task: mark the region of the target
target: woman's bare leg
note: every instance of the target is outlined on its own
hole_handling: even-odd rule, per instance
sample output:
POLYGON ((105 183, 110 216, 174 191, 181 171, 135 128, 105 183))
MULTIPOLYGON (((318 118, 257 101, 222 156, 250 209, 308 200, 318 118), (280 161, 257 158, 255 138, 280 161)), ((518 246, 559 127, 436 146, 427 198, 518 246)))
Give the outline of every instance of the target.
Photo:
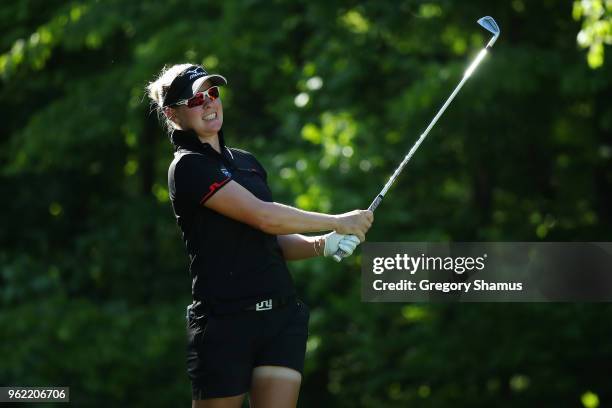
POLYGON ((244 400, 245 394, 235 396, 220 398, 214 398, 202 400, 192 400, 192 408, 241 408, 244 400))
POLYGON ((253 374, 249 398, 250 408, 292 408, 296 407, 298 399, 302 376, 299 372, 290 368, 277 366, 260 366, 253 369, 253 374))

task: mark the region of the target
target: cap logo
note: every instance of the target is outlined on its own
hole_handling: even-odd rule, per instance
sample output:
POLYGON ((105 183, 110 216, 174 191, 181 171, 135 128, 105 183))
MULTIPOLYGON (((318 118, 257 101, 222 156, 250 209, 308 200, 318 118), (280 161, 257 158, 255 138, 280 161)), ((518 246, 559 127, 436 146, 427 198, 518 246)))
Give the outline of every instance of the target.
POLYGON ((185 74, 189 74, 189 79, 190 81, 195 78, 200 77, 207 74, 203 69, 199 68, 194 68, 196 69, 189 70, 185 72, 185 74))

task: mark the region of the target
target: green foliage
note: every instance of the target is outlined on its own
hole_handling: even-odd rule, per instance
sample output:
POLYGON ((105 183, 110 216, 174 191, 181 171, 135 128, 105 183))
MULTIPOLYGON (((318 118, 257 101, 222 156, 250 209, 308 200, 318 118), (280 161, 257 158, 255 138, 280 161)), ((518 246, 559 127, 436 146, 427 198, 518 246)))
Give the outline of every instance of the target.
MULTIPOLYGON (((488 38, 474 22, 485 13, 494 16, 503 30, 499 41, 437 125, 379 209, 369 241, 531 241, 610 240, 612 197, 612 74, 602 51, 609 42, 609 1, 581 1, 563 6, 551 1, 473 2, 287 1, 33 1, 21 0, 1 5, 0 96, 1 111, 0 192, 4 199, 0 235, 0 384, 69 385, 76 406, 173 406, 190 402, 184 359, 184 309, 190 290, 187 261, 167 197, 166 174, 172 150, 144 95, 144 87, 165 64, 193 61, 227 77, 230 85, 222 91, 228 143, 254 152, 267 169, 275 200, 312 210, 336 213, 366 207, 461 77, 464 69, 488 38), (589 47, 587 64, 578 45, 589 47)), ((299 294, 311 305, 311 333, 300 405, 344 407, 463 406, 606 406, 612 398, 604 364, 612 359, 608 305, 425 305, 360 303, 359 254, 338 265, 323 258, 291 264, 299 294)))
POLYGON ((593 68, 598 68, 604 63, 604 45, 608 45, 612 44, 612 1, 608 0, 581 0, 574 2, 573 12, 573 16, 575 20, 583 19, 583 26, 577 37, 580 46, 589 48, 588 57, 589 66, 593 68))

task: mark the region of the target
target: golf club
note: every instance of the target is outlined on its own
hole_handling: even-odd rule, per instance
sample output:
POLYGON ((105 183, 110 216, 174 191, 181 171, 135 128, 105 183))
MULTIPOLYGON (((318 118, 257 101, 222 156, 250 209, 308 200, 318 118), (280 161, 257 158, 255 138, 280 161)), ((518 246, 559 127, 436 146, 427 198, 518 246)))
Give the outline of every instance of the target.
MULTIPOLYGON (((500 34, 499 27, 493 18, 489 16, 485 16, 478 20, 478 24, 494 35, 486 46, 480 52, 465 72, 462 79, 455 89, 435 116, 426 129, 420 136, 416 143, 412 147, 399 166, 390 178, 381 191, 367 209, 374 212, 389 189, 425 138, 443 113, 467 80, 480 63, 489 49, 493 46, 500 34)), ((345 252, 340 249, 333 255, 335 261, 340 262, 345 252)))

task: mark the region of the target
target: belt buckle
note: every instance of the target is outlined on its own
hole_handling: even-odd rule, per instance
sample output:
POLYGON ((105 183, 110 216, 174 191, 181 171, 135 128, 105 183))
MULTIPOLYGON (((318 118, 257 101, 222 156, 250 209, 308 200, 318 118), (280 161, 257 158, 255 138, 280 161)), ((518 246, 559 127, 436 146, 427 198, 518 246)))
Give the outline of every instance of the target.
POLYGON ((263 311, 272 309, 272 299, 267 299, 260 302, 256 303, 255 308, 256 311, 263 311))

